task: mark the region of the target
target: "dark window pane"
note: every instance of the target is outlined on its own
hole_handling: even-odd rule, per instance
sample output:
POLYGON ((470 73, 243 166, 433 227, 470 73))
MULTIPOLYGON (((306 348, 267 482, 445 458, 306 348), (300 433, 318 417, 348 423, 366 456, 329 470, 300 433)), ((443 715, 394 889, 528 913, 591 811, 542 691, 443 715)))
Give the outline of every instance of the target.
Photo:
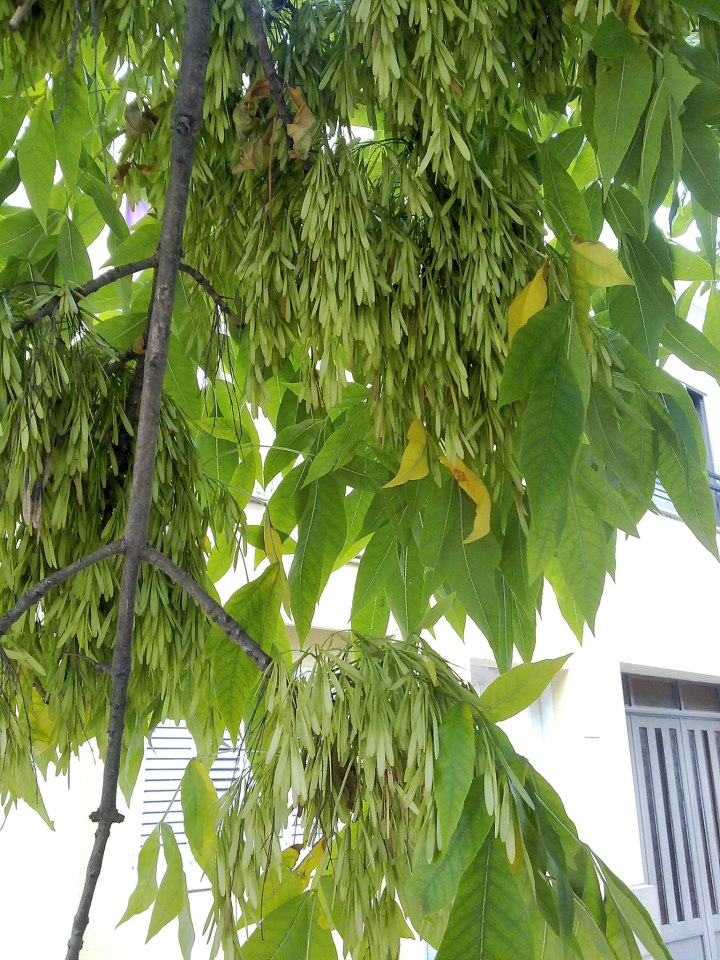
POLYGON ((639 731, 644 775, 648 807, 648 816, 650 829, 654 871, 654 881, 656 885, 658 894, 661 924, 668 924, 668 910, 664 875, 658 830, 657 814, 651 764, 649 743, 647 729, 643 726, 639 731))
POLYGON ((661 678, 632 676, 630 681, 633 705, 638 706, 650 706, 673 709, 679 709, 680 705, 679 701, 677 683, 674 681, 661 678))
POLYGON ((717 912, 717 906, 711 862, 711 853, 709 848, 708 825, 708 816, 706 808, 706 800, 701 779, 699 760, 695 730, 689 730, 688 735, 690 746, 692 770, 700 821, 700 835, 708 888, 713 912, 717 912))
POLYGON ((669 787, 663 740, 663 730, 656 728, 655 735, 659 766, 661 789, 669 852, 674 894, 678 921, 683 921, 685 917, 685 907, 683 901, 679 873, 675 834, 675 827, 669 792, 669 787))
POLYGON ((680 760, 677 730, 671 728, 669 732, 675 781, 681 824, 681 831, 691 902, 692 917, 699 917, 699 910, 695 878, 695 871, 690 843, 688 817, 680 760))
POLYGON ((683 708, 687 710, 692 710, 708 712, 720 712, 720 700, 718 697, 718 688, 710 684, 680 682, 680 689, 683 708))

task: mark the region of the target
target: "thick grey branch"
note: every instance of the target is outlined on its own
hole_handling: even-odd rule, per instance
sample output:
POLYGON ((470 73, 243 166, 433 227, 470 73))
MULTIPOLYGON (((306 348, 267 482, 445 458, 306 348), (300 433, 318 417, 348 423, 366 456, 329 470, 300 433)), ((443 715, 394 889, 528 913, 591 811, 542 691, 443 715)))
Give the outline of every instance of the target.
POLYGON ((0 617, 0 637, 7 633, 11 626, 53 589, 59 586, 75 575, 110 557, 119 555, 125 552, 125 540, 118 540, 104 546, 82 558, 52 573, 37 583, 16 602, 13 607, 0 617))
POLYGON ((221 630, 246 653, 249 658, 263 671, 272 663, 271 658, 223 608, 185 571, 176 565, 162 553, 154 548, 147 546, 142 550, 142 560, 156 567, 175 583, 182 588, 221 630))
POLYGON ((278 73, 269 48, 263 15, 262 8, 258 0, 244 0, 243 6, 245 14, 250 22, 255 39, 261 64, 267 80, 272 97, 277 104, 280 117, 286 126, 292 122, 292 117, 283 95, 283 83, 278 73))
POLYGON ((132 655, 132 641, 138 577, 142 552, 148 537, 157 436, 176 282, 182 258, 182 241, 196 141, 201 125, 214 0, 188 0, 178 87, 171 121, 172 139, 168 187, 166 195, 147 347, 144 364, 143 384, 125 536, 126 548, 118 605, 118 616, 111 670, 112 678, 109 727, 100 806, 93 816, 98 825, 87 869, 85 883, 69 940, 66 960, 78 960, 111 826, 118 821, 117 793, 132 655))
MULTIPOLYGON (((94 278, 83 285, 76 287, 73 291, 73 296, 78 299, 89 296, 106 286, 137 272, 157 267, 157 257, 154 256, 137 261, 119 265, 94 278)), ((13 331, 16 332, 28 326, 32 326, 44 318, 53 315, 59 304, 60 296, 54 296, 38 310, 29 316, 13 324, 13 331)))

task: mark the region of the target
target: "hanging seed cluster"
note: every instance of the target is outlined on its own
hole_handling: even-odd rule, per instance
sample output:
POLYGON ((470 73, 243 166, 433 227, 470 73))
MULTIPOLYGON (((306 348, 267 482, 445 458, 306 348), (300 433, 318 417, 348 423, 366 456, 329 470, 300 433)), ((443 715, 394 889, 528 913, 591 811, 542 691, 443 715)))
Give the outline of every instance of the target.
MULTIPOLYGON (((12 314, 9 309, 0 320, 0 478, 0 610, 9 609, 21 594, 51 572, 123 536, 129 492, 134 430, 125 410, 133 371, 118 363, 107 347, 79 325, 77 313, 59 311, 53 319, 13 331, 12 314)), ((14 722, 0 711, 0 737, 23 736, 27 754, 29 697, 40 697, 35 709, 47 714, 53 758, 63 770, 78 745, 95 736, 103 743, 110 680, 108 674, 116 623, 121 561, 117 556, 73 577, 22 618, 3 639, 3 648, 18 659, 19 683, 7 683, 14 722), (36 679, 29 692, 23 686, 23 669, 29 666, 36 679)), ((144 567, 139 581, 130 704, 131 716, 163 718, 179 716, 210 676, 203 645, 208 623, 189 598, 156 569, 144 567)), ((207 529, 219 515, 232 525, 239 519, 230 502, 205 485, 196 449, 185 419, 171 399, 165 397, 161 414, 149 541, 201 583, 205 576, 204 549, 207 529)), ((12 772, 4 771, 3 783, 12 785, 12 772)), ((19 764, 16 776, 27 775, 19 764)))
POLYGON ((449 708, 461 699, 469 704, 475 718, 476 776, 484 775, 486 804, 511 860, 515 858, 514 800, 499 764, 474 692, 460 682, 447 663, 422 641, 394 642, 357 636, 336 653, 328 650, 306 657, 290 671, 277 660, 266 679, 263 720, 247 737, 248 768, 225 798, 219 834, 216 875, 213 880, 215 918, 226 957, 239 956, 238 924, 261 913, 265 885, 281 872, 283 860, 279 836, 292 823, 296 843, 325 850, 310 884, 318 884, 323 872, 331 871, 336 894, 333 921, 352 960, 397 958, 403 922, 399 908, 414 864, 431 861, 442 845, 435 788, 440 726, 449 708))
MULTIPOLYGON (((232 115, 251 83, 262 76, 254 40, 240 4, 228 2, 217 6, 208 72, 204 133, 198 150, 185 243, 186 256, 234 300, 251 348, 250 401, 264 400, 264 382, 300 341, 303 397, 313 407, 336 402, 348 375, 372 386, 376 397, 376 435, 400 448, 410 422, 418 416, 451 457, 469 456, 482 463, 509 431, 496 399, 506 348, 506 307, 542 261, 543 233, 528 145, 513 129, 513 118, 563 91, 573 72, 564 63, 562 5, 554 0, 476 0, 462 8, 452 0, 429 5, 422 0, 321 2, 267 16, 270 48, 283 80, 299 91, 316 122, 308 158, 298 159, 269 98, 257 104, 257 119, 274 145, 267 168, 234 173, 245 147, 232 115), (373 143, 350 143, 350 126, 372 126, 373 143)), ((139 67, 121 80, 159 118, 152 129, 126 138, 122 187, 132 199, 147 195, 158 211, 162 210, 170 139, 169 118, 172 97, 177 8, 165 1, 139 6, 130 2, 100 6, 97 23, 107 64, 130 58, 139 67)), ((27 69, 47 67, 48 50, 71 44, 76 33, 76 4, 68 0, 40 8, 17 35, 3 41, 3 58, 27 69)), ((9 0, 0 0, 0 18, 13 12, 9 0)))

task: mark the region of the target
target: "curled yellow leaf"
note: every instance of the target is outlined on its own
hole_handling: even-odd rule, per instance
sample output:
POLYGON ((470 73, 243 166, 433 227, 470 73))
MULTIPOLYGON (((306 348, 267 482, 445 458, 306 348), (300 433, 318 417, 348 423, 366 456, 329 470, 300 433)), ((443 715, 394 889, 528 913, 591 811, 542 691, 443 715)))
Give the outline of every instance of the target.
POLYGON ((636 15, 640 5, 640 0, 620 0, 618 11, 618 15, 626 19, 628 28, 631 32, 638 36, 647 36, 647 32, 639 25, 636 19, 636 15))
POLYGON ((548 263, 546 260, 530 282, 524 286, 511 303, 508 313, 508 338, 510 342, 519 329, 525 325, 531 317, 546 305, 548 296, 547 278, 548 274, 548 263))
POLYGON ((476 505, 476 513, 472 531, 463 542, 469 544, 486 536, 490 531, 490 520, 491 502, 489 493, 484 483, 472 470, 459 460, 453 464, 444 456, 440 461, 451 473, 461 488, 473 501, 476 505))
POLYGON ((397 475, 384 486, 388 488, 398 486, 412 480, 419 480, 426 476, 429 471, 427 460, 427 440, 424 428, 419 419, 415 418, 408 429, 407 438, 408 442, 402 456, 400 466, 397 475))
POLYGON ((575 276, 595 286, 604 287, 620 285, 632 285, 633 281, 623 267, 616 253, 600 242, 583 241, 573 236, 571 247, 570 268, 575 276))

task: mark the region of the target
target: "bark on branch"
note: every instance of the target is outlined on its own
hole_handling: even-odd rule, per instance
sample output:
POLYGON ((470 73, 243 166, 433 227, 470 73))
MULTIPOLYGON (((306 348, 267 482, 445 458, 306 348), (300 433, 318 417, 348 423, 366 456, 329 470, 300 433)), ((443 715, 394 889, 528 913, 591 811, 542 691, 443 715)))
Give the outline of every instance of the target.
MULTIPOLYGON (((149 269, 156 269, 158 265, 158 257, 154 256, 116 266, 85 284, 74 288, 73 295, 77 300, 90 296, 106 286, 133 274, 149 269)), ((217 292, 209 280, 195 268, 187 264, 181 263, 179 269, 193 279, 205 292, 225 315, 235 323, 241 322, 225 299, 217 292)), ((43 319, 54 314, 60 304, 60 296, 53 296, 44 305, 31 315, 13 324, 13 332, 18 332, 24 328, 34 325, 43 319)))
POLYGON ((183 263, 180 267, 180 271, 191 277, 205 292, 220 310, 225 314, 228 319, 239 325, 240 321, 225 299, 216 291, 208 279, 196 269, 187 264, 183 263))
MULTIPOLYGON (((106 286, 137 272, 157 267, 157 257, 154 256, 137 261, 119 265, 94 278, 87 283, 74 289, 72 294, 79 299, 89 296, 106 286)), ((26 318, 17 322, 13 325, 13 331, 17 332, 25 327, 33 325, 46 317, 53 315, 60 302, 60 296, 54 296, 38 310, 26 318)))
POLYGON ((142 560, 154 566, 185 591, 218 627, 237 645, 242 649, 261 671, 265 671, 272 662, 271 658, 223 608, 185 571, 176 565, 161 552, 154 548, 147 546, 142 550, 142 560))
POLYGON ((122 554, 125 550, 125 540, 118 540, 104 546, 82 558, 52 573, 40 581, 18 599, 14 606, 0 617, 0 637, 6 634, 10 627, 52 590, 77 574, 108 558, 122 554))
POLYGON ((268 44, 262 8, 258 0, 244 0, 243 8, 252 28, 261 64, 267 80, 272 97, 278 105, 278 114, 286 126, 292 122, 292 116, 283 96, 283 89, 284 85, 278 73, 268 44))
POLYGON ((172 139, 168 189, 166 195, 147 349, 145 356, 143 385, 125 537, 126 547, 118 606, 118 616, 112 664, 112 686, 107 746, 100 806, 93 816, 98 825, 88 865, 84 887, 69 939, 66 960, 78 960, 111 826, 119 819, 116 803, 131 662, 137 584, 142 552, 148 537, 157 436, 164 376, 167 360, 174 293, 182 256, 182 241, 196 140, 201 126, 213 6, 213 0, 188 0, 178 88, 171 121, 172 139))

